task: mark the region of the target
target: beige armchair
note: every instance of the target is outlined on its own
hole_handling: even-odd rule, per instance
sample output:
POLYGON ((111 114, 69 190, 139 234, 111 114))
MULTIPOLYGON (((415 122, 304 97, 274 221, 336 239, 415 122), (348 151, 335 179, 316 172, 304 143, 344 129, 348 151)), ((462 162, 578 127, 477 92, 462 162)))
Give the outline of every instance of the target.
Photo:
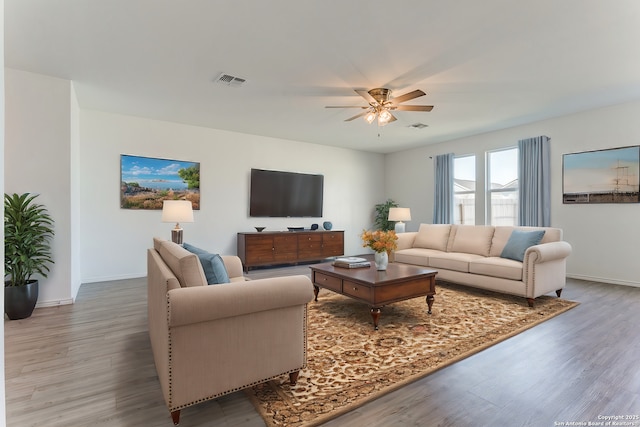
POLYGON ((242 266, 239 259, 233 256, 222 257, 232 283, 208 286, 198 257, 172 242, 154 239, 154 248, 148 250, 148 313, 149 331, 156 368, 164 397, 174 423, 178 425, 181 409, 263 382, 283 374, 289 374, 291 383, 295 384, 299 372, 306 364, 306 317, 307 303, 313 299, 313 284, 306 275, 246 281, 242 274, 242 266))

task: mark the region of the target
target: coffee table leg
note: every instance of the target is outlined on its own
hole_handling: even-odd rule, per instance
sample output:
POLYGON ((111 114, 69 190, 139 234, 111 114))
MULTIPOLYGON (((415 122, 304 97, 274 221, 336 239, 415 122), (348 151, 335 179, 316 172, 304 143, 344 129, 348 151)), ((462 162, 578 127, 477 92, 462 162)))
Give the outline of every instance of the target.
POLYGON ((313 286, 314 288, 315 302, 317 302, 318 301, 317 296, 318 298, 319 290, 320 290, 319 287, 314 284, 313 286))
POLYGON ((377 307, 372 307, 371 309, 371 313, 374 325, 374 329, 376 330, 380 329, 378 328, 379 318, 381 313, 381 309, 377 307))
POLYGON ((432 306, 434 302, 434 297, 433 295, 429 295, 426 297, 426 301, 428 306, 428 314, 432 314, 432 306))

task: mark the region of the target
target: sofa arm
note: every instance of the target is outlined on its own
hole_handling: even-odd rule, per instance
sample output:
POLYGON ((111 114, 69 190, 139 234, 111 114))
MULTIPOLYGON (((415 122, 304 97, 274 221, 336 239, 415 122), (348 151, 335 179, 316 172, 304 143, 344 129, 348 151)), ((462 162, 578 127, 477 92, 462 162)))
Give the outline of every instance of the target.
POLYGON ((397 243, 397 250, 408 249, 413 247, 413 245, 415 238, 418 233, 416 232, 406 232, 404 233, 397 233, 398 238, 397 243))
POLYGON ((228 275, 231 279, 244 276, 243 271, 242 263, 239 257, 231 255, 220 255, 225 265, 228 275))
POLYGON ((536 264, 566 258, 572 253, 572 247, 568 242, 562 241, 558 241, 556 242, 550 242, 529 247, 526 251, 524 259, 526 263, 531 263, 536 264))
POLYGON ((168 304, 169 327, 181 326, 262 311, 272 310, 280 308, 306 304, 314 298, 312 282, 307 276, 299 275, 255 280, 244 282, 203 286, 175 289, 167 292, 168 304))

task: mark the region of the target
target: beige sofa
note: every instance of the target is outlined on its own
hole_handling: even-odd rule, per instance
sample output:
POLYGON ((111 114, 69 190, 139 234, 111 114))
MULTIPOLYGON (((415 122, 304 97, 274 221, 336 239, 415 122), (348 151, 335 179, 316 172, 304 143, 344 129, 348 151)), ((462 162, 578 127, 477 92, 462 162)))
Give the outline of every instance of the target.
POLYGON ((306 317, 307 303, 313 299, 313 286, 307 276, 296 276, 245 281, 239 257, 222 256, 231 283, 208 285, 198 256, 169 241, 154 238, 154 247, 148 250, 148 313, 149 333, 156 367, 163 394, 174 423, 178 425, 181 409, 263 382, 283 374, 289 374, 292 385, 296 382, 299 370, 306 366, 306 317))
POLYGON ((566 281, 566 259, 570 254, 572 249, 569 243, 562 241, 562 230, 557 228, 457 225, 421 224, 418 232, 398 233, 398 248, 394 254, 396 262, 427 266, 438 270, 437 279, 489 290, 525 297, 532 308, 536 297, 555 291, 559 298, 566 281), (501 256, 514 230, 525 231, 544 230, 544 235, 540 243, 527 248, 521 261, 507 258, 501 256))

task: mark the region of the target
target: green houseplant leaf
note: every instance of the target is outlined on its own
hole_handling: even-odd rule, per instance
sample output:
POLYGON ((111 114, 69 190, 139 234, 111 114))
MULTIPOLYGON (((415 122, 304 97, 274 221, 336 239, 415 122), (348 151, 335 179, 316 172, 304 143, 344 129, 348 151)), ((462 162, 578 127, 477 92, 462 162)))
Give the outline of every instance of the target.
POLYGON ((54 235, 53 225, 54 221, 44 206, 33 201, 39 195, 29 193, 9 195, 5 193, 4 200, 5 286, 24 286, 31 280, 31 276, 37 273, 43 277, 47 277, 50 267, 53 262, 50 243, 54 235))
POLYGON ((386 231, 393 230, 395 226, 395 221, 389 221, 388 216, 390 208, 400 206, 396 202, 389 198, 386 202, 375 205, 375 217, 374 228, 378 230, 386 231))

